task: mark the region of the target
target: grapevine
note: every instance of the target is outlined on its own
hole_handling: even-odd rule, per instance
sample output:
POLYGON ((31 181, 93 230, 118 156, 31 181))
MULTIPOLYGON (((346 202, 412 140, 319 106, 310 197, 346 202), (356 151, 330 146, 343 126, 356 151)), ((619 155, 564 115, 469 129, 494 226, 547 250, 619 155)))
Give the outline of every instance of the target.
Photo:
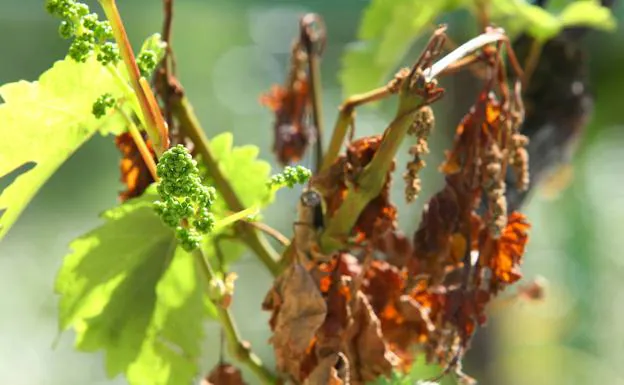
POLYGON ((45 11, 58 20, 57 35, 68 43, 66 55, 34 82, 21 81, 0 86, 0 240, 10 229, 40 189, 72 155, 97 133, 120 151, 119 169, 124 190, 103 192, 120 201, 100 215, 100 223, 71 242, 56 279, 59 331, 73 330, 78 351, 102 351, 108 377, 123 375, 131 385, 190 384, 203 377, 202 385, 241 384, 253 373, 253 383, 310 385, 437 384, 451 378, 464 385, 476 382, 462 364, 480 328, 486 327, 491 309, 521 301, 536 301, 546 296, 542 279, 519 285, 532 226, 525 212, 526 198, 545 179, 546 169, 569 157, 571 146, 592 111, 592 94, 580 37, 595 30, 612 31, 616 25, 609 0, 572 2, 554 14, 542 2, 375 0, 366 5, 355 44, 346 46, 338 78, 346 95, 330 130, 324 120, 327 89, 321 60, 334 36, 320 14, 310 13, 292 21, 298 32, 293 35, 283 81, 257 97, 272 122, 274 169, 257 146, 243 144, 229 132, 213 135, 202 124, 178 74, 173 42, 174 0, 164 0, 163 32, 151 34, 137 50, 131 45, 116 0, 98 0, 102 13, 77 0, 43 0, 45 11), (239 327, 232 306, 246 283, 263 274, 273 280, 258 297, 247 296, 251 308, 266 312, 268 322, 260 332, 274 354, 262 360, 239 327), (449 80, 462 71, 473 81, 472 92, 454 90, 467 106, 458 119, 440 115, 449 80), (434 25, 439 16, 458 9, 470 11, 479 33, 453 42, 447 25, 434 25), (424 198, 430 176, 425 173, 437 152, 443 159, 437 169, 442 176, 441 188, 424 198), (389 118, 373 130, 363 131, 359 111, 382 104, 378 117, 389 118), (246 252, 259 261, 253 277, 235 273, 232 268, 246 252), (405 201, 423 203, 419 218, 399 217, 410 212, 394 201, 393 191, 401 191, 405 201), (272 228, 263 212, 272 204, 288 223, 272 228), (211 371, 204 371, 205 346, 219 351, 220 358, 211 371), (452 131, 451 145, 444 152, 430 140, 452 131), (218 323, 219 344, 204 334, 207 321, 218 323), (284 197, 296 195, 296 204, 289 208, 284 197), (405 154, 407 163, 399 167, 397 158, 405 154))

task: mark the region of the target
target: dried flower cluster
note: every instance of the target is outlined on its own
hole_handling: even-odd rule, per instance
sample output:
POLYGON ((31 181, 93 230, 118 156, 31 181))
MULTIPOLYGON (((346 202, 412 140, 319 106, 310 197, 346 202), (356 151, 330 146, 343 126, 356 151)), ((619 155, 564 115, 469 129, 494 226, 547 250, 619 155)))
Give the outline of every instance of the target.
POLYGON ((410 203, 416 200, 421 190, 421 182, 418 174, 427 164, 421 159, 421 155, 429 153, 429 151, 427 139, 434 127, 435 120, 433 111, 430 106, 425 106, 418 110, 414 119, 414 122, 408 133, 416 138, 416 144, 412 145, 409 150, 409 154, 413 157, 407 164, 404 179, 406 184, 405 191, 406 202, 410 203))

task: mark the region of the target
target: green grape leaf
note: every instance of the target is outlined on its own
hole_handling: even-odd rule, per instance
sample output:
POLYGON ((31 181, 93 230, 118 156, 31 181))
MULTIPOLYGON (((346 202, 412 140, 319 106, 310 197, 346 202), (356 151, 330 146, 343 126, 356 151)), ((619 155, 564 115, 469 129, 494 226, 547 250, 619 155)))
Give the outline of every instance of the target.
MULTIPOLYGON (((233 146, 233 133, 226 132, 218 135, 211 139, 209 146, 219 166, 220 170, 227 179, 241 201, 246 208, 253 207, 264 208, 273 201, 276 192, 266 186, 271 174, 271 167, 269 163, 258 159, 259 148, 253 145, 233 146)), ((206 239, 205 250, 210 258, 214 258, 218 255, 215 246, 219 248, 224 260, 215 262, 231 263, 235 261, 241 256, 245 249, 238 239, 233 240, 231 230, 225 230, 224 234, 216 238, 216 246, 215 239, 206 239)), ((228 212, 227 206, 221 195, 217 192, 217 198, 212 210, 217 217, 225 217, 228 212)), ((213 184, 209 178, 207 184, 213 184)))
POLYGON ((463 1, 451 0, 423 1, 419 0, 373 0, 365 11, 359 28, 358 35, 359 42, 349 46, 342 60, 342 69, 340 77, 345 95, 367 91, 382 86, 384 81, 388 80, 396 66, 422 32, 431 25, 442 12, 451 10, 461 5, 463 1))
POLYGON ((177 245, 173 231, 163 224, 152 208, 152 202, 158 198, 153 185, 139 198, 133 199, 102 214, 104 224, 72 242, 70 246, 72 250, 65 258, 56 280, 56 292, 61 296, 59 304, 59 325, 61 330, 73 328, 77 335, 76 345, 79 350, 90 352, 104 349, 107 373, 111 378, 123 372, 131 385, 167 385, 188 384, 197 373, 201 351, 200 346, 203 333, 202 325, 207 316, 217 316, 214 306, 205 300, 196 259, 177 245))
POLYGON ((123 94, 122 87, 114 80, 112 75, 94 59, 81 64, 67 58, 62 61, 58 61, 35 82, 20 81, 0 86, 0 123, 0 181, 7 180, 10 175, 18 172, 12 183, 0 191, 0 240, 6 234, 28 203, 47 180, 59 167, 66 160, 97 131, 103 134, 117 134, 126 128, 117 113, 103 120, 97 120, 91 113, 93 102, 101 95, 108 92, 117 98, 123 94), (28 171, 24 171, 25 164, 30 166, 28 171))
MULTIPOLYGON (((271 175, 271 167, 268 162, 257 159, 259 152, 259 148, 254 145, 233 146, 233 134, 229 132, 225 132, 218 135, 211 140, 209 146, 219 165, 220 170, 226 177, 245 207, 250 207, 254 205, 260 205, 264 206, 272 202, 275 193, 266 185, 271 175)), ((225 208, 225 204, 220 198, 216 203, 217 208, 220 203, 225 208)))
MULTIPOLYGON (((473 1, 454 0, 422 1, 418 0, 373 0, 364 12, 357 36, 359 41, 349 45, 342 59, 342 69, 340 77, 345 97, 379 87, 392 76, 402 58, 417 38, 443 13, 462 7, 475 11, 476 7, 473 1)), ((525 32, 539 40, 544 41, 556 35, 564 28, 572 26, 585 26, 610 31, 615 28, 616 22, 610 10, 594 0, 581 0, 568 4, 559 15, 552 14, 545 10, 524 0, 492 0, 488 2, 489 15, 496 25, 504 27, 509 36, 515 36, 520 33, 525 32)))
POLYGON ((542 8, 524 1, 492 0, 490 17, 500 25, 503 25, 510 36, 514 36, 524 32, 540 41, 545 41, 557 35, 563 28, 577 26, 584 26, 602 30, 611 31, 616 28, 616 21, 609 8, 603 7, 595 0, 582 0, 569 3, 558 15, 553 14, 542 8))
POLYGON ((610 9, 602 6, 596 1, 583 0, 571 3, 563 10, 559 16, 560 21, 564 27, 577 26, 584 26, 606 31, 611 31, 615 30, 617 24, 615 18, 610 9))
POLYGON ((156 62, 160 62, 164 57, 166 53, 167 46, 166 42, 162 40, 162 37, 160 33, 154 33, 145 40, 141 48, 140 52, 143 52, 149 50, 153 51, 156 55, 156 62))

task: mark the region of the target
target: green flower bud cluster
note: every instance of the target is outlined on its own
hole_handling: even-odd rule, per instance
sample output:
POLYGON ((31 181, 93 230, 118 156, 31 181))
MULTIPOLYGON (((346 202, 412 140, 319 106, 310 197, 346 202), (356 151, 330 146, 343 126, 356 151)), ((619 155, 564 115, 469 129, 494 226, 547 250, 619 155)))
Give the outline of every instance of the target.
POLYGON ((111 63, 115 64, 120 58, 119 51, 115 43, 107 41, 113 38, 113 31, 108 21, 100 21, 97 14, 91 13, 87 5, 73 0, 46 0, 46 10, 51 14, 61 19, 61 23, 59 27, 59 35, 65 39, 73 39, 68 53, 71 58, 78 62, 84 62, 95 53, 97 60, 104 65, 111 63))
POLYGON ((148 78, 154 70, 158 64, 158 59, 157 55, 154 51, 147 49, 149 50, 144 50, 140 52, 136 60, 141 76, 148 78))
POLYGON ((268 182, 268 186, 272 188, 279 188, 287 186, 287 187, 292 188, 298 184, 303 184, 307 182, 310 178, 312 174, 310 170, 302 166, 299 165, 294 167, 290 166, 285 167, 282 173, 277 174, 272 176, 268 182))
POLYGON ((92 110, 92 114, 98 119, 106 115, 107 109, 111 108, 115 105, 116 101, 114 97, 109 93, 107 93, 102 95, 94 102, 92 110))
POLYGON ((161 200, 155 202, 155 209, 165 224, 174 229, 181 245, 186 251, 191 251, 199 247, 201 240, 201 234, 209 233, 215 225, 215 217, 210 211, 217 193, 213 187, 208 187, 202 184, 196 162, 183 145, 178 145, 166 151, 161 157, 157 166, 157 175, 161 178, 158 184, 157 189, 161 200))

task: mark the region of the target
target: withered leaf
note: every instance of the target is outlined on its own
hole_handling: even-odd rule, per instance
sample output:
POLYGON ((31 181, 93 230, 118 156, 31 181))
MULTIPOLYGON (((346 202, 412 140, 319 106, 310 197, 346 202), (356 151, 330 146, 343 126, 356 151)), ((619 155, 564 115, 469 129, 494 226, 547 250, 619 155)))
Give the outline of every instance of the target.
POLYGON ((384 254, 389 263, 397 267, 403 267, 406 265, 407 261, 413 254, 413 247, 411 241, 405 234, 398 230, 396 231, 387 232, 376 239, 375 248, 384 254))
POLYGON ((304 385, 346 385, 350 384, 349 377, 349 371, 348 369, 349 365, 346 357, 341 353, 334 353, 322 359, 304 382, 304 385))
POLYGON ((408 270, 412 275, 421 274, 426 274, 432 277, 433 282, 439 282, 444 277, 444 267, 457 262, 454 253, 453 235, 459 230, 460 208, 457 195, 454 188, 447 183, 444 189, 435 195, 424 209, 421 222, 418 229, 414 235, 414 256, 409 263, 408 270))
POLYGON ((307 57, 300 44, 294 43, 292 51, 291 66, 285 86, 274 85, 269 92, 261 96, 260 102, 269 108, 275 113, 274 130, 274 143, 273 150, 279 162, 283 165, 298 161, 302 158, 309 145, 316 137, 316 128, 310 123, 311 105, 308 75, 302 67, 307 57))
POLYGON ((381 375, 389 375, 394 367, 400 364, 400 359, 389 348, 384 340, 379 320, 369 303, 367 298, 362 292, 358 292, 355 301, 353 317, 353 321, 348 330, 348 336, 353 354, 349 354, 350 360, 351 378, 353 383, 365 383, 374 380, 381 375))
POLYGON ((327 306, 321 294, 317 285, 309 273, 301 264, 296 262, 292 264, 286 272, 277 293, 281 302, 276 310, 274 333, 271 340, 275 348, 277 365, 279 369, 294 376, 299 377, 301 361, 312 342, 317 329, 322 325, 327 313, 327 306))
MULTIPOLYGON (((119 199, 124 202, 132 198, 140 196, 145 190, 154 180, 130 134, 126 132, 119 135, 115 138, 115 143, 122 155, 120 163, 121 179, 122 183, 126 186, 126 190, 119 193, 119 199)), ((143 136, 146 141, 147 146, 155 161, 157 161, 156 157, 150 142, 143 133, 143 136)))
POLYGON ((492 286, 496 291, 501 284, 506 285, 513 283, 519 280, 522 276, 518 268, 522 260, 528 238, 528 231, 530 226, 524 215, 518 212, 514 212, 509 216, 508 223, 499 239, 495 240, 491 240, 492 246, 483 255, 480 262, 492 269, 492 286))
MULTIPOLYGON (((331 217, 342 204, 348 192, 348 185, 358 188, 357 180, 360 174, 373 158, 381 143, 381 135, 360 138, 350 143, 347 148, 346 154, 341 156, 326 170, 312 179, 311 183, 323 196, 327 209, 326 216, 331 217)), ((382 189, 378 195, 371 200, 361 212, 353 229, 353 235, 360 240, 369 240, 375 243, 377 237, 381 237, 389 231, 394 231, 397 227, 397 208, 390 200, 390 186, 392 181, 391 174, 394 169, 394 162, 389 171, 382 189)))
POLYGON ((364 290, 369 299, 369 302, 376 314, 380 314, 389 306, 393 306, 395 301, 402 295, 405 288, 405 283, 406 275, 397 268, 384 261, 374 260, 371 264, 365 276, 364 290))

